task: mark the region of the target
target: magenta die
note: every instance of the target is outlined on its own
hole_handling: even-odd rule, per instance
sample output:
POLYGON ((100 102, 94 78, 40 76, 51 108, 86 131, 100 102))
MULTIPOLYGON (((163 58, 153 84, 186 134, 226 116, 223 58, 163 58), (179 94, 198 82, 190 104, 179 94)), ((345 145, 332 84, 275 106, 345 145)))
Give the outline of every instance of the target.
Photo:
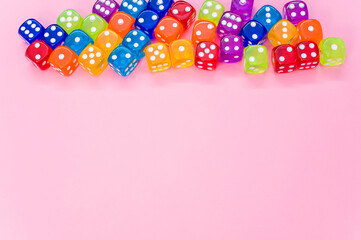
POLYGON ((118 11, 119 7, 119 5, 116 1, 112 0, 97 0, 94 5, 92 11, 92 13, 94 13, 98 15, 104 19, 108 22, 109 22, 114 13, 118 11))
POLYGON ((220 38, 230 34, 237 35, 238 35, 242 27, 242 20, 240 16, 239 15, 228 11, 229 12, 225 12, 222 16, 217 27, 217 32, 220 38))
POLYGON ((241 61, 241 60, 243 56, 243 49, 244 49, 241 37, 237 35, 227 35, 221 39, 220 45, 221 51, 221 61, 227 63, 233 63, 241 61))
POLYGON ((254 0, 232 0, 231 5, 231 11, 241 16, 243 23, 245 23, 252 19, 252 13, 254 2, 254 0))
POLYGON ((307 20, 309 17, 307 5, 304 1, 292 1, 285 4, 283 11, 284 18, 292 23, 293 23, 296 27, 298 23, 304 20, 307 20))

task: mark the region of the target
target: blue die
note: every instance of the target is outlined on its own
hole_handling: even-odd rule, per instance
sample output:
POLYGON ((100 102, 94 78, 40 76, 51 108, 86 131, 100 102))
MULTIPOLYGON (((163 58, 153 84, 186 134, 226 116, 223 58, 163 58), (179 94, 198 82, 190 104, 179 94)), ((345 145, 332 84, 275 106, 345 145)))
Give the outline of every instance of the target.
POLYGON ((267 30, 269 32, 272 27, 279 21, 282 20, 282 16, 280 12, 274 7, 270 5, 265 5, 257 11, 258 12, 254 15, 253 20, 255 20, 261 23, 267 30))
POLYGON ((123 0, 121 4, 120 3, 119 11, 122 11, 130 15, 135 19, 136 19, 141 12, 147 8, 147 2, 144 0, 123 0))
POLYGON ((109 55, 108 62, 109 66, 116 72, 122 76, 126 77, 130 75, 136 67, 138 64, 139 59, 138 59, 137 55, 127 48, 121 45, 120 45, 112 51, 113 52, 109 55))
POLYGON ((174 0, 150 0, 148 4, 148 9, 156 12, 160 18, 163 18, 168 12, 168 11, 171 7, 174 2, 174 0))
POLYGON ((142 12, 141 12, 137 19, 136 18, 135 26, 136 28, 141 30, 151 39, 155 38, 154 37, 154 30, 158 24, 160 20, 160 19, 157 13, 151 10, 146 10, 142 12))
POLYGON ((82 51, 89 45, 94 43, 93 39, 86 33, 82 30, 79 29, 72 31, 65 40, 64 45, 65 46, 69 47, 72 50, 79 56, 82 51))
POLYGON ((264 43, 266 39, 268 33, 266 28, 260 23, 258 21, 252 20, 245 24, 241 30, 239 35, 242 37, 244 43, 244 47, 246 47, 250 45, 260 45, 264 43))
POLYGON ((127 35, 124 38, 122 44, 124 46, 131 50, 131 51, 137 55, 141 54, 144 51, 145 47, 151 44, 150 39, 143 31, 136 29, 132 29, 134 30, 129 31, 127 35))
POLYGON ((46 29, 43 36, 43 41, 53 49, 54 49, 59 46, 63 43, 67 36, 67 35, 66 31, 56 24, 51 24, 53 25, 49 25, 46 29))
POLYGON ((40 40, 43 36, 45 29, 37 20, 33 19, 28 19, 20 26, 18 32, 21 37, 30 45, 32 43, 36 40, 40 40))

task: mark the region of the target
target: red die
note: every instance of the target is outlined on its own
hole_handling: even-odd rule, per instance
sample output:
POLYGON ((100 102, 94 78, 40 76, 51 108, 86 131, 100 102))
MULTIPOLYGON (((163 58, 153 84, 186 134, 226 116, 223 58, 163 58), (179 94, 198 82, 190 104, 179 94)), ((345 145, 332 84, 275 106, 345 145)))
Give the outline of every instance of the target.
POLYGON ((212 42, 202 42, 200 43, 199 43, 196 49, 195 64, 198 68, 211 71, 215 70, 217 65, 219 49, 219 46, 212 42))
POLYGON ((287 73, 292 72, 296 69, 297 61, 297 52, 295 47, 291 45, 287 44, 285 45, 281 45, 277 47, 274 48, 272 52, 272 60, 275 72, 280 73, 287 73))
POLYGON ((306 42, 302 42, 297 45, 297 52, 298 62, 297 66, 299 70, 305 70, 312 69, 318 66, 320 61, 319 50, 317 44, 313 42, 309 41, 304 41, 306 42))
POLYGON ((185 30, 188 29, 195 20, 196 15, 196 11, 194 7, 192 5, 185 1, 178 1, 174 3, 169 11, 169 16, 173 17, 179 21, 183 26, 185 30))
POLYGON ((30 45, 28 47, 26 51, 25 56, 38 68, 42 70, 47 70, 50 66, 48 59, 52 51, 52 50, 47 44, 41 41, 37 40, 30 45))

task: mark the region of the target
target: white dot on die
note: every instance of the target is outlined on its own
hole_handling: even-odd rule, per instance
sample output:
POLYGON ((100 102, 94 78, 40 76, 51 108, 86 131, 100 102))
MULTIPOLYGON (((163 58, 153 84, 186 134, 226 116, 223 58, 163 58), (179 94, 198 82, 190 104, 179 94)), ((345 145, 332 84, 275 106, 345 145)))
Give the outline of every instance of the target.
POLYGON ((315 44, 311 43, 309 45, 310 48, 314 48, 315 46, 315 44))
POLYGON ((263 53, 264 52, 264 48, 260 47, 259 46, 258 51, 259 53, 263 53))
POLYGON ((306 58, 307 56, 307 54, 303 53, 301 55, 302 58, 306 58))
POLYGON ((59 54, 58 58, 61 60, 63 60, 65 56, 64 54, 59 54))
POLYGON ((180 52, 182 52, 186 49, 185 48, 184 46, 180 46, 179 49, 180 52))
POLYGON ((302 50, 306 49, 305 48, 305 46, 306 45, 303 44, 299 45, 299 48, 302 50))
POLYGON ((213 29, 215 27, 211 24, 208 24, 207 28, 209 29, 213 29))
POLYGON ((92 27, 91 30, 91 32, 96 32, 96 27, 92 27))
POLYGON ((218 15, 216 12, 213 12, 212 15, 212 17, 216 18, 218 15))
POLYGON ((205 43, 201 43, 201 46, 200 44, 201 48, 205 48, 206 46, 206 44, 205 43))
POLYGON ((171 25, 175 28, 179 26, 178 25, 177 23, 173 23, 173 25, 171 25))
POLYGON ((312 52, 311 55, 312 57, 316 57, 317 55, 317 53, 316 52, 312 52))
POLYGON ((287 22, 285 21, 283 21, 282 24, 282 26, 287 26, 287 22))
POLYGON ((38 53, 35 57, 36 60, 39 60, 41 57, 38 53))
POLYGON ((37 42, 34 46, 36 47, 34 48, 39 48, 40 46, 39 42, 38 44, 37 42))
POLYGON ((332 44, 331 47, 332 50, 337 50, 338 48, 339 47, 335 44, 332 44))
POLYGON ((200 52, 199 55, 199 57, 204 57, 204 53, 202 52, 200 52))
POLYGON ((252 37, 253 39, 257 39, 258 37, 258 35, 257 34, 253 34, 252 37))
POLYGON ((281 56, 280 58, 279 56, 279 61, 283 62, 284 60, 285 62, 285 57, 281 56))
POLYGON ((95 64, 95 60, 93 59, 91 59, 90 62, 90 64, 93 64, 91 65, 95 64))
POLYGON ((118 22, 119 26, 120 25, 124 24, 124 20, 123 19, 119 19, 118 22))
POLYGON ((197 31, 196 34, 198 36, 202 35, 201 34, 201 31, 197 31))
POLYGON ((309 26, 308 29, 311 33, 312 32, 314 31, 314 27, 313 26, 309 26))
POLYGON ((255 57, 251 56, 249 59, 250 62, 254 62, 255 61, 255 57))
POLYGON ((287 50, 288 52, 292 52, 293 51, 292 47, 288 47, 287 50))
POLYGON ((160 54, 160 58, 163 59, 165 58, 165 54, 160 54))
POLYGON ((50 41, 51 43, 55 43, 56 41, 56 39, 55 38, 51 38, 50 41))
POLYGON ((251 24, 251 27, 256 27, 256 23, 255 22, 251 22, 250 26, 251 24))
POLYGON ((106 47, 109 48, 111 47, 111 43, 106 43, 106 47))
POLYGON ((306 12, 305 11, 301 11, 300 15, 301 14, 303 16, 307 15, 306 14, 306 12))
POLYGON ((285 37, 285 40, 288 36, 286 33, 282 35, 284 39, 285 37))
POLYGON ((216 48, 216 46, 215 45, 211 45, 210 48, 211 50, 215 50, 216 48))
POLYGON ((212 59, 214 58, 214 54, 209 54, 209 58, 212 59))
POLYGON ((159 26, 161 27, 158 29, 163 30, 166 28, 164 26, 159 26))
POLYGON ((180 12, 176 9, 175 9, 171 12, 176 15, 177 14, 180 12))
POLYGON ((155 61, 156 59, 156 57, 155 56, 151 56, 150 59, 151 61, 155 61))
POLYGON ((80 42, 80 37, 77 37, 73 40, 76 42, 80 42))

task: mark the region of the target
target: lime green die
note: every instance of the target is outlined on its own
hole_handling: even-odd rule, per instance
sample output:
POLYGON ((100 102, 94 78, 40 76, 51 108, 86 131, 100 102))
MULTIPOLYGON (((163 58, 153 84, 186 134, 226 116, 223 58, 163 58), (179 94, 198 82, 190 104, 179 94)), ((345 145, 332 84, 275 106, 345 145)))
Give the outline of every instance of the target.
POLYGON ((341 64, 344 62, 346 55, 346 51, 345 44, 343 40, 339 38, 332 37, 332 38, 323 39, 320 43, 319 45, 320 55, 320 63, 325 66, 336 66, 341 64))
POLYGON ((263 46, 259 45, 253 45, 246 47, 244 50, 244 55, 245 69, 246 73, 253 74, 258 74, 263 73, 267 70, 268 66, 268 57, 267 48, 263 46))
POLYGON ((102 18, 96 14, 89 14, 84 20, 81 29, 82 30, 88 34, 94 41, 100 33, 107 28, 108 25, 106 21, 102 18))
POLYGON ((216 1, 212 0, 206 0, 201 7, 198 18, 199 19, 207 20, 212 22, 216 24, 217 25, 225 10, 225 7, 220 3, 216 1))
POLYGON ((81 28, 83 21, 83 19, 79 13, 72 9, 68 9, 66 10, 60 14, 57 20, 57 24, 61 27, 69 34, 74 30, 79 29, 81 28))

